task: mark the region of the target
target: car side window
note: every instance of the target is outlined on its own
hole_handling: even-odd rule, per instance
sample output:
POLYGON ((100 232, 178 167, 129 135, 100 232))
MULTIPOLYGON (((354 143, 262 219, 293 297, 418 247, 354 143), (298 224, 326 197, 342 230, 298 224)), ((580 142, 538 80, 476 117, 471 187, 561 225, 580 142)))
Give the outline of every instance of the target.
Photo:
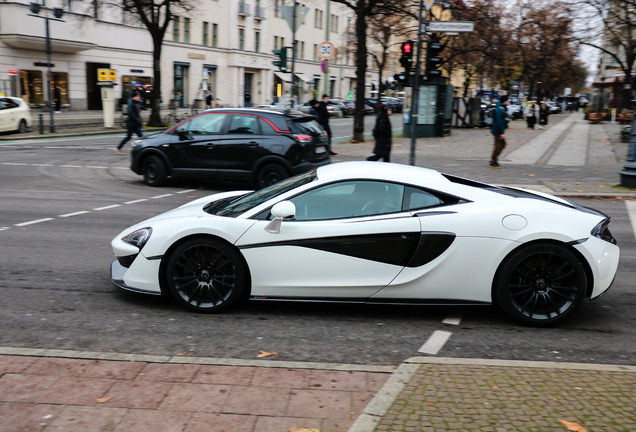
POLYGON ((278 135, 278 133, 269 123, 262 119, 258 119, 259 124, 263 135, 278 135))
POLYGON ((409 186, 405 189, 404 210, 414 210, 438 206, 446 203, 443 199, 427 191, 409 186))
POLYGON ((248 134, 259 135, 260 133, 258 122, 258 117, 237 114, 233 115, 227 134, 248 134))
POLYGON ((308 191, 291 199, 296 207, 296 215, 295 220, 300 221, 327 220, 368 216, 392 213, 401 211, 404 192, 404 185, 376 181, 357 180, 330 184, 308 191))
POLYGON ((222 127, 227 116, 227 114, 215 113, 203 114, 195 117, 179 128, 185 130, 186 130, 195 135, 209 135, 220 134, 222 130, 222 127))
POLYGON ((0 110, 1 110, 5 109, 9 107, 7 103, 7 99, 1 98, 0 99, 0 110))

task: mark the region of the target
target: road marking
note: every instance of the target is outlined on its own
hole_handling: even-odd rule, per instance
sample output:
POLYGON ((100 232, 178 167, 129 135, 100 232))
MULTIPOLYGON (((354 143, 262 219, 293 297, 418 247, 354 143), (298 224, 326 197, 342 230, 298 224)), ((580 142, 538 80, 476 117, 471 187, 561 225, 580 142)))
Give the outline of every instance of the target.
POLYGON ((176 192, 177 194, 181 194, 185 193, 194 192, 197 190, 195 189, 190 189, 188 190, 187 190, 176 192))
POLYGON ((62 215, 58 215, 58 217, 64 218, 78 215, 90 213, 89 211, 80 211, 76 212, 62 215))
POLYGON ((48 164, 32 164, 32 166, 49 167, 55 166, 56 165, 48 164))
POLYGON ((20 227, 21 227, 39 223, 49 221, 54 220, 54 218, 44 218, 42 219, 41 219, 25 222, 17 224, 14 225, 20 227))
POLYGON ((86 168, 101 169, 108 169, 108 167, 100 166, 86 166, 86 168))
POLYGON ((462 319, 463 313, 459 313, 455 312, 457 313, 452 313, 443 320, 442 323, 452 325, 458 325, 460 324, 462 319))
POLYGON ((94 211, 98 211, 110 209, 114 208, 119 207, 122 205, 120 204, 114 204, 116 205, 111 205, 103 207, 93 209, 94 211))
POLYGON ((635 238, 636 236, 636 201, 625 201, 629 217, 633 231, 635 238))
POLYGON ((23 163, 14 163, 6 162, 2 164, 5 165, 9 165, 24 166, 29 164, 23 163))
POLYGON ((174 194, 165 194, 163 195, 162 195, 151 197, 151 199, 158 199, 171 196, 174 194))
POLYGON ((76 165, 59 165, 60 167, 77 168, 82 168, 82 166, 76 165))
POLYGON ((433 333, 426 342, 426 343, 419 348, 418 351, 419 352, 427 354, 436 355, 441 350, 452 334, 451 332, 437 330, 433 332, 433 333))
POLYGON ((148 199, 140 199, 136 200, 130 201, 123 203, 126 204, 133 204, 141 202, 148 201, 148 199))
POLYGON ((9 227, 0 227, 0 231, 8 230, 11 228, 9 227))

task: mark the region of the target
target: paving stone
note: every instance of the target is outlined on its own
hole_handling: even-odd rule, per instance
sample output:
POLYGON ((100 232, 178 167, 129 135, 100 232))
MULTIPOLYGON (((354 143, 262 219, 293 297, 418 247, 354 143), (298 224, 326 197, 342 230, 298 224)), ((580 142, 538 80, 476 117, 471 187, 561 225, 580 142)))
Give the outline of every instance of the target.
POLYGON ((184 432, 232 432, 253 431, 257 417, 245 415, 223 414, 198 413, 193 413, 187 426, 184 432))
POLYGON ((150 363, 145 366, 135 379, 138 380, 157 381, 168 382, 191 382, 193 378, 198 372, 202 366, 197 365, 169 364, 162 364, 150 363))
POLYGON ((320 432, 347 432, 354 422, 354 420, 348 419, 350 420, 344 419, 324 419, 322 428, 320 432))
POLYGON ((21 373, 26 369, 32 364, 38 360, 38 357, 15 356, 0 356, 0 377, 5 373, 21 373))
POLYGON ((89 363, 81 375, 85 377, 107 378, 125 380, 133 380, 137 375, 147 364, 143 362, 104 361, 99 360, 95 360, 89 362, 89 363))
POLYGON ((267 417, 261 416, 257 418, 253 432, 288 432, 290 428, 294 427, 299 429, 302 428, 312 428, 321 430, 321 432, 326 432, 322 426, 322 419, 316 419, 297 417, 267 417))
POLYGON ((75 405, 95 405, 98 399, 102 398, 117 381, 113 380, 94 378, 60 377, 56 382, 45 390, 38 396, 36 401, 40 403, 66 404, 75 405))
POLYGON ((264 368, 260 368, 255 371, 253 381, 253 385, 265 387, 275 387, 288 388, 305 389, 309 388, 310 376, 312 372, 308 370, 292 369, 264 368))
POLYGON ((182 432, 191 417, 190 413, 167 411, 163 411, 136 409, 129 409, 114 431, 115 432, 182 432))
POLYGON ((61 431, 68 432, 113 432, 127 412, 126 409, 119 408, 97 407, 66 406, 62 411, 50 425, 44 429, 44 432, 57 432, 61 431))
POLYGON ((227 398, 231 387, 218 385, 180 383, 173 385, 169 392, 159 407, 160 410, 187 411, 219 412, 227 398))
POLYGON ((250 367, 222 366, 216 366, 202 365, 191 381, 194 383, 216 384, 239 385, 249 385, 252 381, 256 368, 250 367))
POLYGON ((58 380, 58 377, 50 376, 46 376, 15 374, 5 374, 0 379, 0 401, 13 402, 35 402, 40 396, 44 392, 58 380))
POLYGON ((84 371, 90 362, 89 360, 57 358, 40 358, 30 366, 24 373, 29 374, 55 376, 77 376, 84 371))
POLYGON ((41 431, 53 421, 62 410, 63 406, 44 404, 18 403, 4 403, 0 405, 0 432, 37 432, 41 431))
POLYGON ((252 415, 275 416, 281 416, 286 415, 286 409, 290 395, 290 390, 270 387, 246 386, 236 386, 231 388, 230 393, 222 409, 222 413, 248 414, 252 415))
POLYGON ((156 382, 152 382, 125 380, 127 381, 117 381, 102 398, 110 400, 103 403, 104 406, 128 408, 149 409, 156 409, 164 399, 174 384, 170 383, 156 382))
POLYGON ((315 418, 348 419, 355 418, 352 411, 351 398, 351 393, 346 391, 322 390, 302 390, 294 389, 291 393, 289 404, 287 411, 287 415, 315 418))
POLYGON ((368 381, 367 377, 368 373, 364 372, 340 371, 334 371, 316 370, 312 372, 309 385, 312 388, 327 390, 341 390, 364 391, 368 390, 368 381))

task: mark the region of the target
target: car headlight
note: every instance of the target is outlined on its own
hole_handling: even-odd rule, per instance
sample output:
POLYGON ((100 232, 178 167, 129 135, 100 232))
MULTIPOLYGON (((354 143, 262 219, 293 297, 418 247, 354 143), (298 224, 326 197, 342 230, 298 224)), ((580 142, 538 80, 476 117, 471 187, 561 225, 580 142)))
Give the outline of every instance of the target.
POLYGON ((618 243, 611 233, 609 229, 609 225, 611 220, 609 217, 600 222, 592 229, 591 234, 593 236, 608 242, 615 245, 618 243))
POLYGON ((141 145, 142 141, 143 140, 136 140, 132 142, 131 146, 132 148, 136 148, 137 146, 141 145))
POLYGON ((137 247, 141 250, 147 242, 150 237, 152 232, 152 228, 148 227, 149 228, 143 228, 135 231, 121 238, 121 240, 137 247))

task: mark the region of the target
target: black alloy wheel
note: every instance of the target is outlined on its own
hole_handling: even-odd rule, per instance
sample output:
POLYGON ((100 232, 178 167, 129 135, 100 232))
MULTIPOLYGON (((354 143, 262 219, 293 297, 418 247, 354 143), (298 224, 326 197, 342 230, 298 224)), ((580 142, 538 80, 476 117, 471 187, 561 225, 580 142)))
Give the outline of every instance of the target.
POLYGON ((25 120, 23 118, 19 123, 18 130, 16 130, 20 133, 26 133, 27 131, 27 124, 25 120))
POLYGON ((289 177, 288 171, 282 166, 276 163, 269 163, 264 166, 258 171, 257 182, 257 188, 262 189, 271 185, 279 182, 289 177))
POLYGON ((231 246, 213 238, 197 237, 180 244, 171 255, 166 266, 165 279, 170 292, 179 303, 192 310, 203 313, 213 313, 223 311, 231 306, 240 299, 246 287, 247 275, 247 267, 239 252, 231 246))
POLYGON ((167 169, 166 165, 160 157, 155 155, 151 155, 144 160, 142 170, 144 178, 145 183, 151 186, 157 187, 162 186, 166 183, 167 179, 167 169))
POLYGON ((583 264, 577 255, 563 246, 552 244, 536 244, 521 249, 513 253, 506 261, 499 274, 496 284, 496 295, 499 305, 509 317, 523 324, 540 327, 551 326, 568 318, 580 305, 585 295, 587 287, 587 279, 583 264))

